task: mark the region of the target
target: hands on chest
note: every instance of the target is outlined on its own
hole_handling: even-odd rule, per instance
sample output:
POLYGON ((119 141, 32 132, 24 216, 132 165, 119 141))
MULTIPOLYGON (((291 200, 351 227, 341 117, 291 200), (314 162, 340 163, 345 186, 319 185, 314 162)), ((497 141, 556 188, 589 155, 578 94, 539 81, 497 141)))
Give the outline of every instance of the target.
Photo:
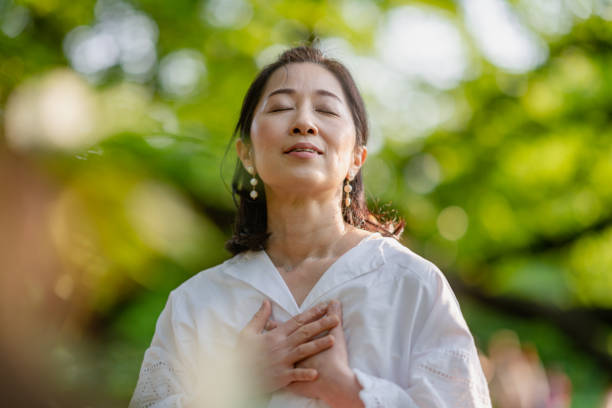
POLYGON ((341 306, 338 301, 332 301, 327 304, 320 304, 280 324, 270 319, 271 313, 271 304, 265 299, 261 307, 240 334, 239 345, 252 352, 254 369, 258 374, 264 392, 271 392, 284 388, 296 394, 325 401, 329 405, 334 408, 355 407, 364 407, 358 395, 361 387, 349 365, 346 343, 342 327, 342 315, 341 306))

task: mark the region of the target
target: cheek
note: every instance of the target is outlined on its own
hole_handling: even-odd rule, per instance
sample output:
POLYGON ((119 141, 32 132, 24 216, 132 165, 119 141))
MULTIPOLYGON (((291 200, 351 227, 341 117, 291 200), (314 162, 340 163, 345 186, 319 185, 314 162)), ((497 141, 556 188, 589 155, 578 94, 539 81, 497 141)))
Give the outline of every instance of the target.
POLYGON ((330 144, 333 144, 333 149, 338 159, 343 165, 352 163, 353 159, 353 154, 355 146, 356 138, 355 134, 342 129, 337 133, 335 133, 333 138, 330 139, 330 144))
POLYGON ((267 155, 277 150, 278 142, 278 137, 276 136, 278 132, 275 128, 274 124, 267 122, 260 122, 251 128, 251 140, 255 154, 255 159, 260 161, 267 155))

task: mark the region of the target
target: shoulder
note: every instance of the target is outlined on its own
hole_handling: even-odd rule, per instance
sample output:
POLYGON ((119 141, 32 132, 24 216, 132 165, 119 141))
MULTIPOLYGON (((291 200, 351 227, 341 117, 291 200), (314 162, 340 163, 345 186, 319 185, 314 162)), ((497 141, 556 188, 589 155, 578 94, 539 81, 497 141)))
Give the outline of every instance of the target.
POLYGON ((248 255, 241 253, 230 258, 220 264, 210 267, 199 272, 186 280, 177 287, 171 291, 170 296, 176 299, 191 299, 196 298, 200 300, 209 298, 208 294, 216 293, 227 285, 228 281, 232 278, 228 276, 227 272, 237 267, 248 260, 248 255))
POLYGON ((464 348, 472 347, 473 340, 461 311, 460 305, 454 292, 445 276, 435 264, 410 250, 397 241, 391 238, 384 238, 384 243, 381 247, 381 253, 385 258, 384 269, 383 273, 390 273, 395 276, 395 287, 404 303, 414 304, 414 316, 420 323, 416 324, 421 339, 427 339, 422 347, 434 347, 439 345, 437 339, 445 337, 452 337, 456 339, 456 343, 451 347, 464 348), (461 336, 457 336, 452 333, 461 333, 461 336))
POLYGON ((456 297, 446 277, 440 269, 432 262, 417 254, 393 238, 384 237, 379 247, 380 255, 384 260, 383 266, 380 272, 387 279, 391 279, 405 292, 419 297, 424 306, 440 302, 448 302, 455 307, 459 307, 456 297))
POLYGON ((414 252, 393 238, 387 237, 383 237, 379 247, 380 255, 384 260, 385 273, 389 273, 400 279, 416 280, 422 283, 433 284, 440 284, 445 279, 443 274, 435 264, 414 252))

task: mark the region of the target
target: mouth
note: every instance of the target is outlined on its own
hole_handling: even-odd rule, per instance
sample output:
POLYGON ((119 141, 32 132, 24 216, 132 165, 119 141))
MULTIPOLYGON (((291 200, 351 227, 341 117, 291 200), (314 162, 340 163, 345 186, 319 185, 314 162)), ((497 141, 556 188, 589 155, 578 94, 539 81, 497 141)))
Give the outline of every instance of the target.
POLYGON ((313 154, 322 155, 323 153, 319 148, 309 143, 299 143, 292 146, 284 151, 284 154, 296 153, 303 152, 313 154))

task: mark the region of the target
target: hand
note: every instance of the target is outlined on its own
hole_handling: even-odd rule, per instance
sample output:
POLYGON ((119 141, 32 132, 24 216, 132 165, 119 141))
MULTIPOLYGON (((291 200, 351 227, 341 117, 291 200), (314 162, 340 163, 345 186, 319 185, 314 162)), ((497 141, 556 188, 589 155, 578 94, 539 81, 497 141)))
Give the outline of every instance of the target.
POLYGON ((307 382, 293 382, 287 386, 287 389, 296 394, 303 396, 322 400, 332 407, 364 407, 359 397, 359 392, 362 388, 349 365, 346 343, 342 326, 342 313, 340 303, 336 301, 331 301, 328 310, 328 315, 337 317, 341 323, 331 330, 329 334, 333 337, 333 347, 311 356, 299 362, 296 367, 303 369, 315 369, 319 375, 315 381, 307 382))
POLYGON ((295 363, 320 352, 332 346, 333 340, 331 335, 314 338, 338 325, 340 320, 337 316, 326 316, 327 304, 320 304, 280 324, 270 320, 271 310, 270 302, 266 299, 259 310, 247 325, 240 333, 238 346, 249 354, 254 372, 260 381, 261 390, 266 393, 276 391, 292 382, 297 383, 316 380, 318 374, 316 369, 304 367, 295 367, 295 363))

